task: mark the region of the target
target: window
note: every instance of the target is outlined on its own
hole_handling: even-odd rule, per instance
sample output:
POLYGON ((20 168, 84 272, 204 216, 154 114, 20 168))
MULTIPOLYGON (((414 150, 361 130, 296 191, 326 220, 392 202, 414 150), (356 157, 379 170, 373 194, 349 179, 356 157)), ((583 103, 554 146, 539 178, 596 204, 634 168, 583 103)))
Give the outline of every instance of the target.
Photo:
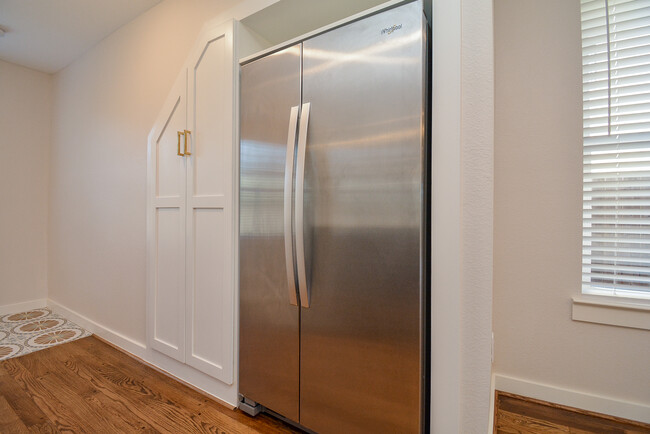
POLYGON ((581 0, 582 55, 583 73, 583 220, 582 293, 650 299, 650 0, 581 0))

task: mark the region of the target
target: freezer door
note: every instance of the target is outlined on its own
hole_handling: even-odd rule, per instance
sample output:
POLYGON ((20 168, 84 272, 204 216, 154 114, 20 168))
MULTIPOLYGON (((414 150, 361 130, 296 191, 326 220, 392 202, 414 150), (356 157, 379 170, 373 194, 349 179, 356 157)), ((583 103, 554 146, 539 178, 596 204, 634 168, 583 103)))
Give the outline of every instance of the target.
POLYGON ((300 103, 300 48, 299 44, 241 67, 240 214, 240 330, 239 381, 240 393, 289 418, 299 420, 299 315, 294 278, 294 268, 292 234, 292 172, 295 150, 291 137, 297 130, 297 116, 300 103))
POLYGON ((345 26, 303 42, 303 103, 310 103, 305 169, 304 237, 312 246, 304 251, 311 305, 301 311, 301 376, 300 423, 320 433, 389 432, 416 432, 420 431, 421 379, 421 309, 423 272, 421 234, 423 227, 423 136, 425 32, 421 4, 411 3, 345 26))

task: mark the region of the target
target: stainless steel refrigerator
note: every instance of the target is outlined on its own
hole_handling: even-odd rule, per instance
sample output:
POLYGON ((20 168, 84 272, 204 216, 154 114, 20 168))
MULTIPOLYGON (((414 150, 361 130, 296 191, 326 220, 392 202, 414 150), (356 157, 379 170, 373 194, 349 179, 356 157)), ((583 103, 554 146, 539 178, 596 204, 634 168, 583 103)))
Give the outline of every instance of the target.
POLYGON ((314 431, 326 433, 377 432, 416 432, 427 429, 428 399, 428 268, 429 172, 427 110, 427 23, 420 0, 387 9, 245 63, 241 66, 240 220, 240 324, 239 373, 240 407, 253 412, 261 406, 314 431))

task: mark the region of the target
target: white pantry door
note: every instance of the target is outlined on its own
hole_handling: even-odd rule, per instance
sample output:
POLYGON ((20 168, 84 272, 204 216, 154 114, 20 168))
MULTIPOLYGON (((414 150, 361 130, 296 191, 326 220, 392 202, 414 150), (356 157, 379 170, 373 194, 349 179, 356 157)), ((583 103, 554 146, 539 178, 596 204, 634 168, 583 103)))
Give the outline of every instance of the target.
POLYGON ((233 25, 231 21, 209 33, 192 58, 188 72, 189 129, 191 134, 187 164, 187 203, 186 226, 187 253, 186 302, 186 363, 228 384, 233 383, 234 345, 234 274, 233 267, 235 222, 233 212, 234 204, 233 189, 234 161, 233 157, 234 121, 233 117, 234 101, 233 25))
POLYGON ((177 154, 184 152, 184 138, 177 133, 185 131, 187 118, 186 89, 187 77, 184 71, 177 81, 168 100, 162 118, 156 123, 157 127, 150 136, 149 157, 149 170, 155 175, 149 178, 150 200, 149 206, 148 241, 151 254, 148 259, 151 282, 149 286, 149 341, 153 348, 180 361, 185 361, 185 290, 186 272, 185 263, 186 175, 186 157, 177 154))

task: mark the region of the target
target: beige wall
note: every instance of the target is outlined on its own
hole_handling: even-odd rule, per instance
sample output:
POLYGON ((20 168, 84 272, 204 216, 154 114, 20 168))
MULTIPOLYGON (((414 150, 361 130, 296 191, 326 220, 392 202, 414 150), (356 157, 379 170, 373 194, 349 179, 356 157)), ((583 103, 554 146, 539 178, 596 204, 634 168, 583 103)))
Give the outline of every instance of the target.
POLYGON ((47 189, 51 116, 52 79, 50 75, 5 62, 0 60, 0 169, 0 306, 47 298, 47 189))
POLYGON ((495 0, 495 175, 494 280, 493 324, 495 335, 495 373, 562 388, 624 401, 650 404, 650 335, 647 331, 571 321, 571 297, 580 293, 581 269, 581 116, 581 60, 579 2, 575 0, 495 0))
POLYGON ((147 135, 171 87, 205 22, 238 1, 166 0, 112 34, 74 63, 56 74, 54 86, 54 111, 50 186, 49 255, 49 298, 136 342, 145 343, 145 207, 147 135))

